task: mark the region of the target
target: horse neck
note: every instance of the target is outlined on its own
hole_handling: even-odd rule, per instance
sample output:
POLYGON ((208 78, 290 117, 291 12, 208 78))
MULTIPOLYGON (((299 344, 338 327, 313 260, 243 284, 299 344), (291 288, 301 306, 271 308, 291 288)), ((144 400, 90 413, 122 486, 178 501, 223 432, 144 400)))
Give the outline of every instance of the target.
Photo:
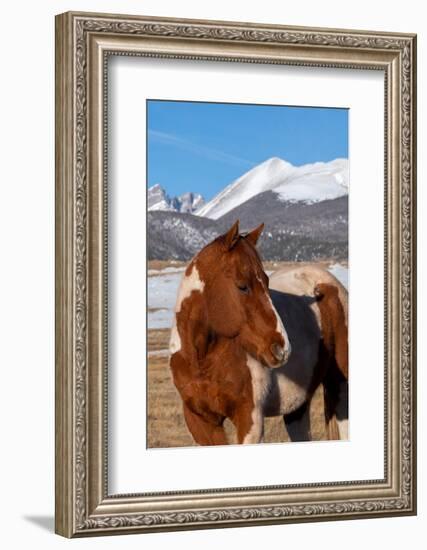
POLYGON ((217 370, 223 367, 232 365, 233 367, 238 368, 246 364, 246 353, 241 344, 238 338, 229 338, 220 336, 216 336, 209 347, 206 355, 202 363, 202 368, 210 370, 217 370))

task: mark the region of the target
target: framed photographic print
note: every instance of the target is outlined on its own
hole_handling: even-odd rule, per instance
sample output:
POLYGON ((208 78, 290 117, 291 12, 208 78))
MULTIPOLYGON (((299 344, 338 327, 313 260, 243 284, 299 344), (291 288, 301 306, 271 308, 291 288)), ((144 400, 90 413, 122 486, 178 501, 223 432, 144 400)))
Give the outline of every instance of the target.
POLYGON ((65 12, 56 17, 56 532, 67 537, 414 514, 416 510, 415 339, 415 179, 416 39, 415 35, 65 12))

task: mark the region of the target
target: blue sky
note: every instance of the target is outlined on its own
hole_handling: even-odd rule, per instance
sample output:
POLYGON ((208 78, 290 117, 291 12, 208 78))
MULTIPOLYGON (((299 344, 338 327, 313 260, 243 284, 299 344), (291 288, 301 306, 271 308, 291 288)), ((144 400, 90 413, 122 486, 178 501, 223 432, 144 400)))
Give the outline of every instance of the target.
POLYGON ((208 200, 232 181, 256 165, 272 157, 279 157, 297 166, 308 163, 348 157, 348 110, 312 107, 297 107, 195 102, 149 100, 147 104, 148 150, 148 185, 161 184, 171 197, 188 191, 199 192, 208 200))

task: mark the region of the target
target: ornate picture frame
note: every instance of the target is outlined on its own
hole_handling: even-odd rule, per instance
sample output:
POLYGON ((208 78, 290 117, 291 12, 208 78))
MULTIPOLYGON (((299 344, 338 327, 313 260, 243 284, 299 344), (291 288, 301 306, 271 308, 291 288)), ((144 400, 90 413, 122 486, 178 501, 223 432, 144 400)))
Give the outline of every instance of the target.
POLYGON ((239 23, 67 12, 56 17, 56 507, 55 511, 56 533, 68 537, 237 526, 406 515, 416 514, 416 259, 416 36, 410 34, 288 27, 239 23), (385 80, 384 114, 385 126, 385 265, 386 291, 385 330, 386 334, 384 478, 356 481, 156 493, 112 495, 108 492, 107 398, 106 279, 107 250, 106 241, 107 62, 110 55, 254 63, 261 63, 383 71, 385 80))

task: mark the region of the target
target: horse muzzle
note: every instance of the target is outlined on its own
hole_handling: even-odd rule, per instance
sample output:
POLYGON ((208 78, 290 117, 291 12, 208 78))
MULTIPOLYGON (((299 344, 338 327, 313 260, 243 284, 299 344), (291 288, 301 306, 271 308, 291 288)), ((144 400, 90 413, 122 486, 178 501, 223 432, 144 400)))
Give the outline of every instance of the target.
POLYGON ((278 365, 275 366, 280 366, 284 364, 288 361, 291 351, 291 347, 289 342, 287 346, 282 346, 276 343, 275 343, 271 345, 270 350, 274 358, 278 361, 278 365))

